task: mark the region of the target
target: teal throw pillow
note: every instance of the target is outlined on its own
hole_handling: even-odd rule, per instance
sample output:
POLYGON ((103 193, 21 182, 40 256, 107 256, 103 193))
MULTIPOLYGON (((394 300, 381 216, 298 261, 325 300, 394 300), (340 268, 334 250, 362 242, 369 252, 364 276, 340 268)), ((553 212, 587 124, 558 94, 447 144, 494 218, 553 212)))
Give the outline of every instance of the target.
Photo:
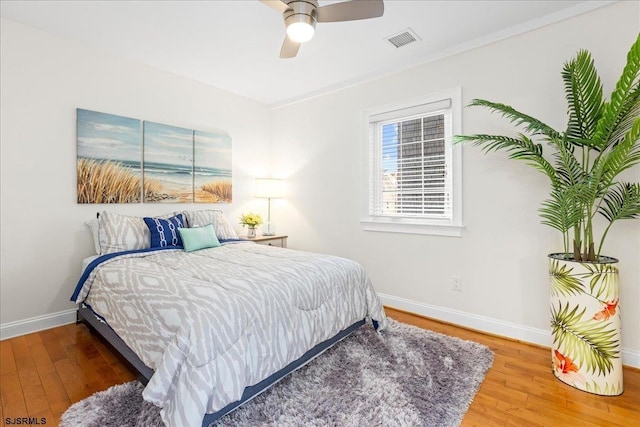
POLYGON ((203 227, 183 228, 179 228, 178 230, 181 236, 185 252, 190 252, 202 249, 216 247, 220 246, 220 243, 216 236, 214 228, 212 224, 203 227))

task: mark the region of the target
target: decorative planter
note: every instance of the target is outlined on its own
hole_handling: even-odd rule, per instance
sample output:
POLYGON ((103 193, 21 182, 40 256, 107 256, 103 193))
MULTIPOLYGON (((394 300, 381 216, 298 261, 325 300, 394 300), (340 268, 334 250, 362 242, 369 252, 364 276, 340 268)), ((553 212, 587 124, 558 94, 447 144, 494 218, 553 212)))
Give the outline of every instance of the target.
POLYGON ((256 227, 248 227, 247 233, 247 237, 250 238, 255 238, 256 236, 256 227))
POLYGON ((621 321, 619 303, 619 293, 617 259, 608 257, 601 257, 602 262, 577 262, 572 259, 565 259, 565 254, 549 254, 549 273, 551 293, 550 304, 553 341, 552 348, 552 371, 557 378, 567 384, 584 391, 600 395, 620 395, 623 391, 623 375, 621 355, 621 321))

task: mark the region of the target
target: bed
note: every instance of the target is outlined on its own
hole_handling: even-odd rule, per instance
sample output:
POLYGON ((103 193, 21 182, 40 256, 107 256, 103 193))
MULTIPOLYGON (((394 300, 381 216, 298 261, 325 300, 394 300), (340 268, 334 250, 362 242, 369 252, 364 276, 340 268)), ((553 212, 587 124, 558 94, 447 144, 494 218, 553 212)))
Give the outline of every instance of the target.
POLYGON ((260 245, 237 240, 221 213, 214 211, 198 211, 184 214, 184 228, 199 228, 211 224, 215 230, 218 245, 187 252, 181 244, 148 247, 139 218, 127 217, 128 225, 117 215, 102 212, 95 238, 108 250, 89 261, 71 299, 80 304, 79 317, 87 322, 135 366, 147 382, 143 397, 161 408, 162 420, 169 426, 207 425, 258 394, 288 373, 307 362, 369 320, 380 330, 387 324, 384 312, 364 269, 355 262, 344 258, 260 245), (115 237, 128 243, 111 245, 115 237), (140 235, 133 239, 130 228, 140 235))

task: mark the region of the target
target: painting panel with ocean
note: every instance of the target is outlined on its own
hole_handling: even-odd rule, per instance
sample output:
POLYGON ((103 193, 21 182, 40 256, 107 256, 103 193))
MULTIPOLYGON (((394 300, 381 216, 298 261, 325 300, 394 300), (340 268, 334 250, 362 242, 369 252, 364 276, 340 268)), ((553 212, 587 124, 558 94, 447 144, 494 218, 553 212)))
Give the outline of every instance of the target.
POLYGON ((140 203, 143 186, 141 169, 142 159, 142 138, 141 121, 136 119, 82 109, 77 109, 77 203, 140 203))
POLYGON ((210 132, 203 132, 195 130, 194 135, 194 201, 205 203, 232 203, 232 139, 228 135, 210 132))
POLYGON ((153 182, 156 190, 148 195, 145 191, 144 202, 183 203, 193 203, 193 130, 175 127, 157 123, 144 121, 144 160, 143 169, 145 185, 149 182, 153 182))

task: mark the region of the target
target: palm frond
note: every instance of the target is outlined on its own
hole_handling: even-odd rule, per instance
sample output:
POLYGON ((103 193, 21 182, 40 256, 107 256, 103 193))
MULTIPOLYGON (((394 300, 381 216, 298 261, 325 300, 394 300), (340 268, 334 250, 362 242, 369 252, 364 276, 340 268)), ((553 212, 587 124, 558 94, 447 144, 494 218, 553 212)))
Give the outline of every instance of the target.
POLYGON ((599 211, 610 223, 620 219, 630 219, 640 217, 640 183, 622 183, 617 184, 609 190, 603 199, 604 203, 600 208, 599 211))
POLYGON ((613 368, 612 359, 619 359, 619 341, 615 339, 616 329, 610 323, 594 321, 592 319, 582 320, 586 308, 579 312, 577 305, 569 312, 569 302, 564 308, 560 302, 558 309, 551 307, 551 323, 554 339, 554 344, 563 348, 563 353, 569 356, 575 361, 579 361, 579 366, 584 367, 589 372, 601 374, 610 372, 613 368))
POLYGON ((627 62, 620 78, 614 90, 611 95, 609 102, 605 102, 602 109, 602 115, 597 125, 596 131, 593 138, 595 143, 603 149, 608 145, 611 140, 611 136, 615 134, 616 130, 620 123, 624 121, 625 114, 625 110, 628 106, 628 100, 637 86, 640 78, 640 35, 638 35, 627 56, 627 62))
POLYGON ((473 146, 480 146, 485 153, 496 151, 504 151, 509 153, 509 158, 523 160, 549 177, 553 183, 556 179, 556 175, 554 167, 543 157, 543 148, 541 144, 536 144, 525 135, 519 134, 520 138, 514 138, 505 136, 497 135, 475 134, 477 135, 456 135, 454 138, 454 143, 470 142, 473 146))
POLYGON ((532 134, 542 134, 547 136, 550 138, 557 138, 560 134, 555 130, 541 121, 518 111, 508 105, 481 99, 475 99, 467 106, 482 106, 488 108, 493 112, 497 112, 517 126, 522 126, 528 132, 532 134))
POLYGON ((561 178, 564 184, 568 186, 571 186, 585 181, 586 175, 580 163, 576 158, 574 154, 575 148, 567 138, 563 138, 553 142, 557 150, 553 155, 555 159, 556 172, 559 178, 561 178))
POLYGON ((582 207, 575 195, 572 187, 558 187, 552 190, 550 199, 543 201, 539 209, 539 213, 542 219, 541 223, 551 227, 559 231, 563 234, 563 244, 565 253, 569 252, 569 246, 570 242, 569 235, 569 231, 580 224, 583 217, 582 207))
POLYGON ((624 100, 624 104, 621 113, 620 118, 614 131, 611 135, 607 144, 605 150, 615 146, 625 137, 626 133, 630 131, 635 121, 640 115, 640 83, 639 81, 631 91, 628 98, 624 100))
MULTIPOLYGON (((639 141, 640 133, 640 117, 635 120, 633 127, 627 133, 622 141, 613 149, 602 152, 594 162, 585 185, 581 186, 582 196, 584 203, 596 204, 596 201, 603 200, 606 206, 607 193, 611 192, 617 176, 625 170, 639 163, 640 163, 640 145, 639 141)), ((600 204, 599 212, 607 218, 607 207, 600 204)), ((601 239, 601 248, 604 236, 601 239)))
POLYGON ((625 134, 624 139, 617 144, 615 148, 602 153, 594 162, 591 175, 593 180, 603 183, 604 186, 609 187, 614 181, 617 175, 640 162, 640 117, 636 117, 630 130, 625 134))
POLYGON ((581 49, 577 54, 575 58, 565 64, 562 74, 568 106, 569 120, 567 130, 567 135, 577 141, 579 145, 586 145, 591 146, 591 141, 601 114, 602 106, 602 84, 596 70, 594 63, 589 52, 581 49))

